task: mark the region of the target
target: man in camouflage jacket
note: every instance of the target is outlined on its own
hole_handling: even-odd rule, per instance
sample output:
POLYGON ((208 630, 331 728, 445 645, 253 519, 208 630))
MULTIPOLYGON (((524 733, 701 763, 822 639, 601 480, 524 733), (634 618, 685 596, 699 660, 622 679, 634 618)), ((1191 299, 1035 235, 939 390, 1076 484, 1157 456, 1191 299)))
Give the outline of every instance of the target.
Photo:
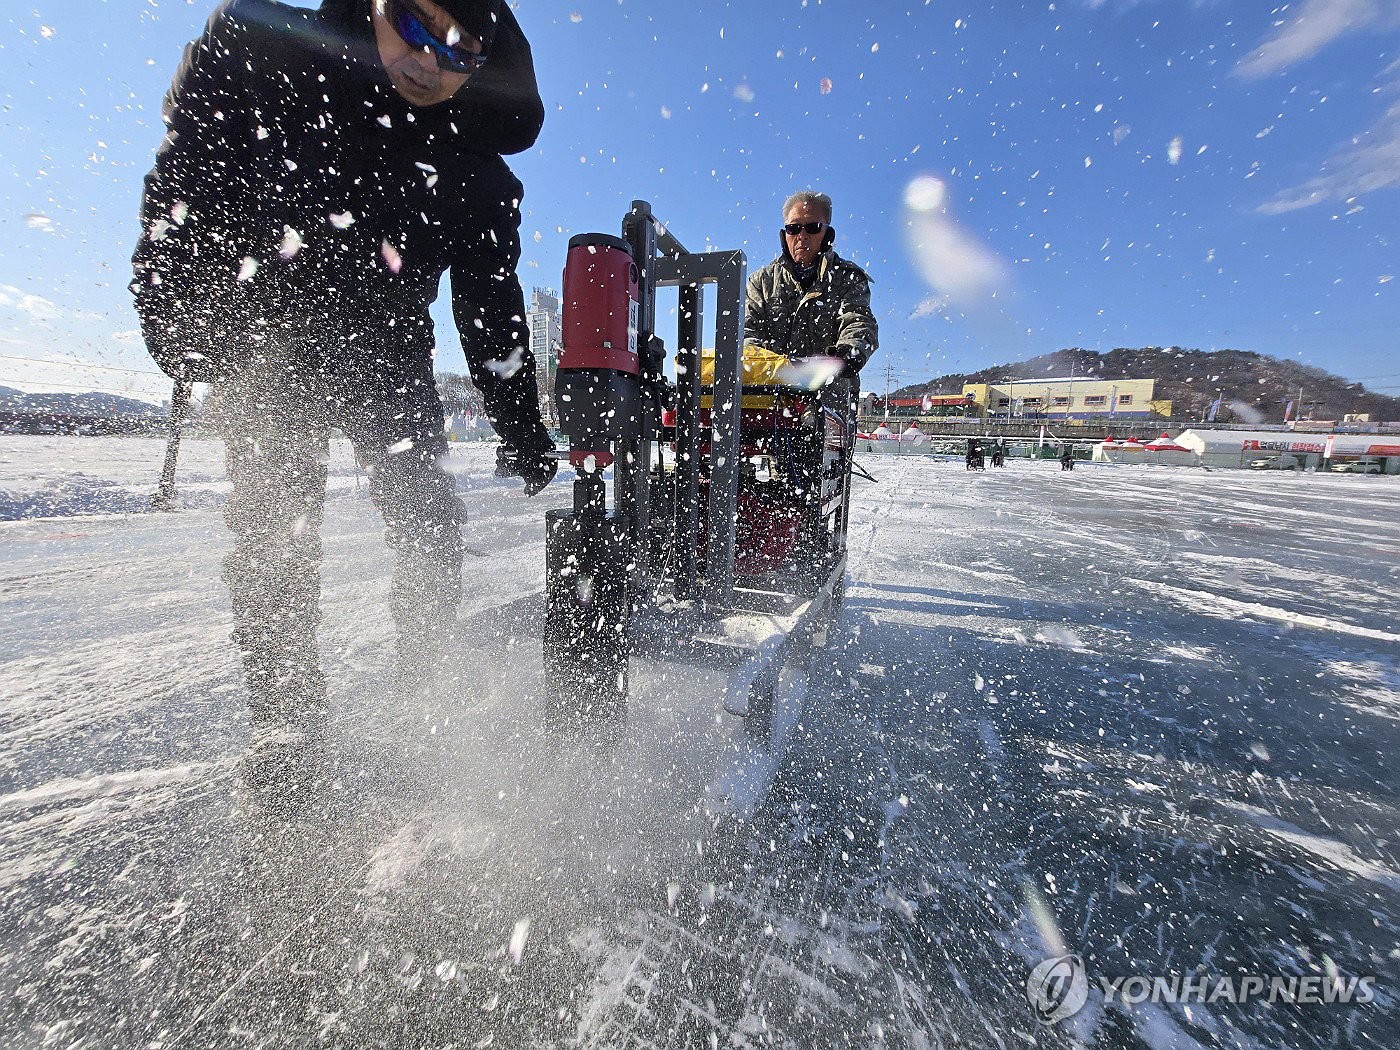
POLYGON ((804 190, 787 199, 783 207, 782 255, 751 275, 747 285, 744 339, 794 359, 822 356, 839 358, 844 363, 844 375, 853 378, 878 347, 878 327, 870 306, 870 278, 859 266, 838 256, 833 249, 832 200, 824 194, 804 190))

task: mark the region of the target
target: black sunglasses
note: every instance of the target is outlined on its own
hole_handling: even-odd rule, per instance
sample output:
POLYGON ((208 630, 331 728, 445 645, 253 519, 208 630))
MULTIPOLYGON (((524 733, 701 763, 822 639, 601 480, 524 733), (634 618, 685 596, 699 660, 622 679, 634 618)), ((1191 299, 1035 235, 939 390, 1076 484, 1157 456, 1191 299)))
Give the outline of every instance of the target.
POLYGON ((785 233, 792 236, 796 236, 802 233, 813 235, 819 233, 826 228, 826 223, 818 221, 803 223, 789 223, 784 225, 783 229, 785 233))
POLYGON ((388 20, 398 35, 409 45, 432 53, 439 69, 449 72, 464 74, 476 71, 486 63, 488 57, 484 52, 476 53, 460 46, 449 44, 437 38, 424 23, 420 15, 401 0, 388 0, 388 20))

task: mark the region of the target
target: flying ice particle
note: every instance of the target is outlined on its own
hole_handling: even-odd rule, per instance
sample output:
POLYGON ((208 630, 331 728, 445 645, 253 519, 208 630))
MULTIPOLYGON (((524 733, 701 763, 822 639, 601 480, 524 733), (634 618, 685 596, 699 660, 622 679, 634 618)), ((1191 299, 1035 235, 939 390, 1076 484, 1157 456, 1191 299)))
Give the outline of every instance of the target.
POLYGON ((284 226, 284 234, 279 249, 279 254, 284 260, 289 260, 295 257, 303 246, 304 240, 298 231, 289 226, 284 226))
POLYGON ((356 221, 353 213, 348 211, 337 213, 331 213, 329 216, 329 222, 337 229, 346 229, 356 221))
POLYGON ((819 90, 822 95, 830 94, 833 89, 833 83, 830 77, 821 77, 819 84, 819 90))
POLYGON ((662 105, 660 108, 660 114, 663 119, 669 120, 672 115, 672 111, 668 106, 662 105))
POLYGON ((509 955, 514 964, 519 965, 521 961, 530 930, 531 922, 529 918, 522 918, 515 924, 509 944, 509 955))
POLYGON ((1170 164, 1174 165, 1178 165, 1182 157, 1184 144, 1183 137, 1178 135, 1169 142, 1167 149, 1167 158, 1170 164))
POLYGON ((46 25, 41 25, 40 30, 41 35, 46 39, 51 39, 56 35, 56 31, 53 27, 46 25))
POLYGON ((402 255, 395 246, 386 239, 381 242, 380 253, 385 263, 392 273, 398 274, 401 270, 403 265, 402 255))
POLYGON ((519 371, 523 363, 524 347, 516 347, 506 360, 489 360, 485 362, 485 366, 496 375, 502 378, 509 378, 519 371))
POLYGON ((734 89, 733 94, 736 99, 745 102, 749 102, 753 101, 755 94, 751 86, 746 83, 740 83, 734 89))
POLYGON ((837 377, 845 366, 841 358, 822 356, 798 359, 785 365, 782 370, 782 381, 786 384, 811 390, 817 390, 827 385, 837 377))
POLYGON ((581 23, 583 17, 580 12, 572 12, 569 17, 571 23, 581 23))
POLYGON ((41 213, 28 213, 23 217, 27 228, 49 232, 53 230, 54 224, 52 218, 41 213))
POLYGON ((239 283, 250 281, 256 274, 260 267, 260 263, 255 259, 251 257, 245 257, 241 262, 241 264, 237 279, 239 283))

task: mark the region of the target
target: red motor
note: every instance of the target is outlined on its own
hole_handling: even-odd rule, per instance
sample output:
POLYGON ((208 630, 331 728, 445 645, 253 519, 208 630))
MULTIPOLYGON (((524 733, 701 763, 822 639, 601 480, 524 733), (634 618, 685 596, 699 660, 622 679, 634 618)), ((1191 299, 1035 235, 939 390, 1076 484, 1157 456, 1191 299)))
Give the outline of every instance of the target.
POLYGON ((560 427, 570 440, 570 459, 577 467, 592 457, 598 469, 611 464, 619 443, 639 438, 641 422, 641 381, 638 349, 639 273, 626 240, 595 232, 571 237, 563 279, 562 343, 555 383, 555 401, 560 427))
POLYGON ((637 320, 640 300, 639 273, 627 243, 618 237, 595 233, 577 235, 571 238, 563 278, 562 348, 558 369, 609 370, 635 375, 639 372, 637 320))

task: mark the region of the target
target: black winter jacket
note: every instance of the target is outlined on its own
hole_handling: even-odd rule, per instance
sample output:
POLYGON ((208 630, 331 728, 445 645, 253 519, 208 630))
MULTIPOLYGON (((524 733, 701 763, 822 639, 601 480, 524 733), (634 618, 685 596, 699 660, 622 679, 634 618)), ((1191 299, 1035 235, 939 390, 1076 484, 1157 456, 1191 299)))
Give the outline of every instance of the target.
POLYGON ((522 187, 500 155, 530 148, 544 120, 528 42, 505 4, 489 61, 451 101, 416 109, 397 95, 379 61, 367 0, 326 0, 316 13, 265 0, 225 0, 214 12, 202 37, 188 47, 165 104, 168 131, 146 185, 132 287, 148 350, 167 374, 203 382, 233 375, 263 342, 290 348, 312 369, 351 371, 360 360, 422 368, 436 344, 429 311, 444 271, 450 271, 454 314, 474 381, 502 438, 524 449, 549 441, 541 423, 517 267, 522 187))

